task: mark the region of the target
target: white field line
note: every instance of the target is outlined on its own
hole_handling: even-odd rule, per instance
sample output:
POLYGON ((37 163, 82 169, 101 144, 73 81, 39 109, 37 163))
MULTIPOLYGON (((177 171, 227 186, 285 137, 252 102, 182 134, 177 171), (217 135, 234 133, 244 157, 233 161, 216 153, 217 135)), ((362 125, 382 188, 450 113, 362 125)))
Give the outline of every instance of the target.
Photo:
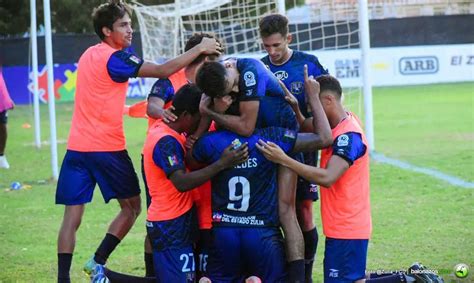
POLYGON ((470 189, 474 188, 474 183, 472 182, 466 181, 457 177, 450 175, 444 173, 436 170, 424 167, 420 167, 406 162, 391 158, 387 157, 380 153, 372 152, 371 156, 375 161, 387 164, 407 170, 428 175, 437 179, 439 179, 449 183, 453 185, 465 188, 470 188, 470 189))

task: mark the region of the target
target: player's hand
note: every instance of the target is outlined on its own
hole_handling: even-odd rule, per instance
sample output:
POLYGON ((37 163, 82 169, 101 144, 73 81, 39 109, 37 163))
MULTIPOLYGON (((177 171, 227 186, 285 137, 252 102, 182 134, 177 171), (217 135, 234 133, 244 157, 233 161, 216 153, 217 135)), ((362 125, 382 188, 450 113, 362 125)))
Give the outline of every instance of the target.
POLYGON ((285 95, 285 99, 290 105, 293 109, 296 107, 298 107, 298 101, 296 97, 288 90, 286 86, 283 82, 279 80, 279 83, 282 88, 284 91, 285 95))
POLYGON ((308 99, 306 100, 308 101, 311 99, 319 99, 320 87, 319 83, 315 80, 313 76, 308 76, 308 66, 304 64, 304 82, 305 94, 308 99))
POLYGON ((208 95, 204 94, 202 94, 200 103, 199 108, 201 115, 206 116, 207 116, 209 112, 209 108, 212 101, 212 100, 208 95))
POLYGON ((245 143, 235 149, 233 144, 229 145, 220 156, 219 163, 220 161, 223 168, 227 168, 235 166, 241 164, 247 160, 249 156, 248 149, 248 145, 249 144, 245 143))
POLYGON ((213 99, 214 106, 213 107, 214 111, 218 113, 223 113, 229 108, 233 101, 232 96, 228 95, 225 95, 225 96, 213 99))
POLYGON ((215 38, 211 38, 203 37, 201 42, 199 45, 199 49, 201 52, 202 53, 210 55, 218 55, 220 56, 223 50, 220 44, 215 38))
POLYGON ((280 163, 280 165, 287 156, 280 147, 276 144, 270 141, 266 142, 260 139, 259 140, 257 144, 256 142, 256 146, 259 151, 269 160, 275 163, 280 163))
POLYGON ((188 151, 191 150, 195 142, 197 141, 198 137, 197 137, 193 135, 189 135, 189 137, 188 135, 185 143, 185 147, 188 151))
POLYGON ((163 110, 162 115, 162 120, 166 123, 168 123, 176 121, 177 117, 172 111, 175 110, 174 106, 171 105, 169 108, 163 110))

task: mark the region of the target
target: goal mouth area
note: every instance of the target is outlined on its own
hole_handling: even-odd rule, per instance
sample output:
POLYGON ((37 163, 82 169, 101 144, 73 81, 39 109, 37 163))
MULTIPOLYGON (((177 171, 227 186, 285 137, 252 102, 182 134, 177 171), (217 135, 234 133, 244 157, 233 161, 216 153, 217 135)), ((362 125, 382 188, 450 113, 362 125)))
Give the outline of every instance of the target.
POLYGON ((144 5, 136 1, 132 1, 133 5, 132 6, 133 9, 145 14, 156 16, 170 17, 170 13, 178 11, 180 16, 191 16, 196 14, 205 12, 228 4, 232 2, 232 0, 223 0, 219 1, 211 0, 204 0, 200 1, 198 6, 191 0, 185 1, 177 1, 179 6, 178 8, 176 4, 146 5, 144 5))

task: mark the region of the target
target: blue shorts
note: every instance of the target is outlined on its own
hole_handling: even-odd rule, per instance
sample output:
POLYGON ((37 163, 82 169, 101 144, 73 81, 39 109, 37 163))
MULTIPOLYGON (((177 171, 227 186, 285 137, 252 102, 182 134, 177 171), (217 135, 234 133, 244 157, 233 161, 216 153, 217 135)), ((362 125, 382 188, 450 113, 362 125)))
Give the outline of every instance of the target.
POLYGON ((211 229, 199 229, 199 238, 195 245, 195 256, 197 264, 197 274, 198 280, 204 276, 208 276, 207 272, 207 268, 209 257, 209 252, 211 244, 212 239, 211 238, 211 229))
POLYGON ((350 283, 365 278, 366 265, 368 242, 368 240, 351 240, 326 238, 325 244, 324 267, 324 282, 328 283, 332 282, 337 283, 350 283))
POLYGON ((257 276, 264 282, 287 282, 286 261, 284 247, 284 241, 280 229, 275 227, 264 227, 260 228, 242 227, 213 227, 211 232, 212 236, 212 242, 209 255, 208 268, 208 273, 209 277, 213 283, 220 282, 243 282, 248 276, 257 276))
POLYGON ((114 152, 82 152, 67 150, 62 164, 56 191, 56 204, 73 205, 77 205, 87 203, 92 200, 94 188, 98 184, 105 202, 108 203, 112 198, 121 199, 125 199, 140 195, 139 182, 131 160, 126 150, 114 152))
POLYGON ((197 233, 197 221, 195 208, 193 207, 186 213, 174 219, 163 221, 146 221, 147 233, 151 242, 153 250, 154 268, 157 275, 158 282, 195 282, 195 276, 196 263, 193 251, 193 246, 197 233))
POLYGON ((2 112, 0 112, 0 124, 7 124, 8 118, 7 110, 6 110, 2 112))
POLYGON ((146 199, 146 204, 148 209, 149 208, 151 204, 151 196, 149 192, 149 188, 147 184, 145 171, 144 166, 144 157, 142 153, 141 156, 141 170, 142 176, 144 183, 146 199))
MULTIPOLYGON (((297 201, 308 200, 316 201, 319 199, 318 192, 318 186, 312 183, 301 177, 298 177, 297 185, 296 198, 297 201)), ((313 152, 309 153, 301 153, 297 156, 296 160, 297 160, 307 165, 313 166, 317 166, 317 160, 318 152, 313 152)))

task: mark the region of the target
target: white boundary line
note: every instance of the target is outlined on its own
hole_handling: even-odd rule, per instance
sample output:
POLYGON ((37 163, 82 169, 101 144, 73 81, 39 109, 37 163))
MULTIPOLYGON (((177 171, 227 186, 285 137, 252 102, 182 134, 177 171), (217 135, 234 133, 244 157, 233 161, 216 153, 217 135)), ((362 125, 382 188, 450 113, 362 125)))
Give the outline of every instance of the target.
POLYGON ((464 188, 468 188, 470 189, 474 188, 474 183, 463 180, 457 177, 452 176, 436 170, 428 168, 416 166, 406 162, 391 158, 387 157, 380 153, 372 152, 370 155, 375 161, 387 164, 407 170, 428 175, 435 178, 442 180, 451 184, 457 186, 464 188))

